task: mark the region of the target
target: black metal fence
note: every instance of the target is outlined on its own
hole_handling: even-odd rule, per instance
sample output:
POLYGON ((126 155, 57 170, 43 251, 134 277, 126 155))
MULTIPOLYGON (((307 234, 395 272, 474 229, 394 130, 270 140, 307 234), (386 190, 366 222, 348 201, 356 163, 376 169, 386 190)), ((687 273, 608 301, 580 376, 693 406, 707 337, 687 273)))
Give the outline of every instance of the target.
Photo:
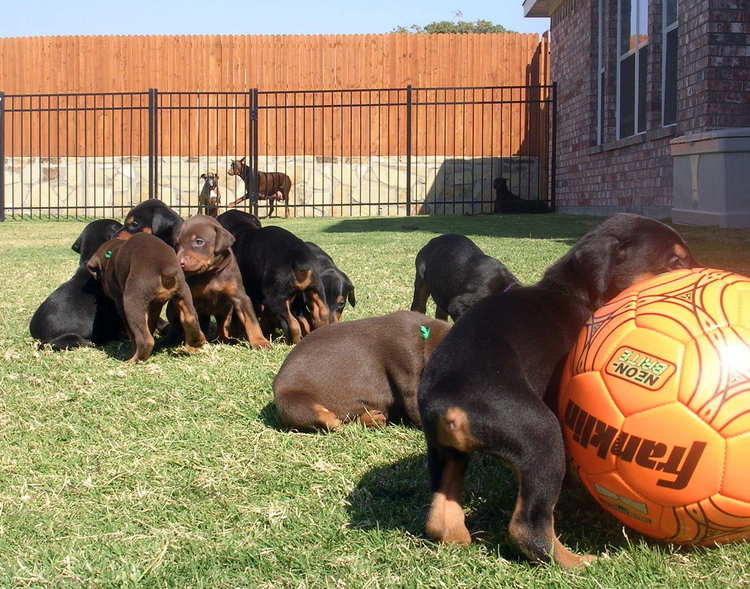
MULTIPOLYGON (((250 185, 227 173, 230 161, 243 158, 253 171, 284 172, 292 179, 288 208, 293 216, 358 216, 491 213, 496 211, 496 178, 505 178, 511 193, 520 199, 545 201, 554 207, 555 86, 515 86, 511 87, 420 88, 265 92, 158 92, 10 95, 0 94, 0 217, 122 217, 128 209, 144 199, 157 196, 184 216, 196 213, 204 172, 218 172, 223 206, 254 190, 252 173, 250 185)), ((250 206, 247 199, 238 208, 250 206)))

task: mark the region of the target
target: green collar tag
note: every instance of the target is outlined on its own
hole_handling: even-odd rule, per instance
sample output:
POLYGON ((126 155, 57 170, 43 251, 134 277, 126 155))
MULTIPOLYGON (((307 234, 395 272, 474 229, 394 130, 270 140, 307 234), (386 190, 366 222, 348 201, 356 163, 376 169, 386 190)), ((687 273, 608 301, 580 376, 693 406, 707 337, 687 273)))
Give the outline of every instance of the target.
POLYGON ((428 339, 430 335, 430 328, 424 325, 420 325, 420 331, 422 336, 424 340, 428 339))
POLYGON ((103 255, 105 259, 110 259, 112 256, 112 251, 108 250, 106 250, 103 255))

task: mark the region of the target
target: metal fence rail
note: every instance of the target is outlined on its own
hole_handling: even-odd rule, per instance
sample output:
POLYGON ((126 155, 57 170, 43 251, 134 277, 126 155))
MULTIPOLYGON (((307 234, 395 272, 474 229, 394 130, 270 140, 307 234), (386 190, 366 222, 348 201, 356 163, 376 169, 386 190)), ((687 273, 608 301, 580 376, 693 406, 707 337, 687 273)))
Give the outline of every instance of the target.
POLYGON ((509 86, 501 87, 404 88, 344 90, 213 92, 157 92, 20 95, 0 95, 0 215, 12 217, 122 217, 129 208, 149 197, 159 197, 185 217, 196 212, 202 173, 217 171, 224 205, 253 190, 236 176, 226 175, 230 162, 244 157, 252 171, 283 172, 291 178, 290 211, 295 216, 357 216, 492 213, 495 209, 495 178, 505 178, 512 193, 523 199, 554 202, 554 86, 509 86))

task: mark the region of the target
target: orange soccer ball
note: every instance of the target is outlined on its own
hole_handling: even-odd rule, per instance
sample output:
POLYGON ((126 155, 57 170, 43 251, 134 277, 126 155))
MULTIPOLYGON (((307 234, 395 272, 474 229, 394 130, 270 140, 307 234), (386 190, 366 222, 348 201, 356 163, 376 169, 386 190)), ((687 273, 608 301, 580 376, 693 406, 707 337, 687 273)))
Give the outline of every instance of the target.
POLYGON ((676 270, 634 285, 599 309, 583 328, 566 361, 561 386, 559 414, 568 451, 585 486, 600 505, 633 529, 655 538, 679 543, 706 544, 750 538, 750 278, 717 269, 676 270))

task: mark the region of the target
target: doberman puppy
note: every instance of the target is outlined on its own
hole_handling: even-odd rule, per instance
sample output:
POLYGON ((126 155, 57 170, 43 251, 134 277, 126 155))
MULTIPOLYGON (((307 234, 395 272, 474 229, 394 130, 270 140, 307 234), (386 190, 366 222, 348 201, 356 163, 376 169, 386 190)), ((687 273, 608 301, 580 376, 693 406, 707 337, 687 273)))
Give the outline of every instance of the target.
POLYGON ((312 330, 329 322, 329 312, 324 300, 324 288, 316 270, 314 256, 302 240, 283 228, 272 226, 256 229, 246 226, 236 226, 230 231, 236 239, 233 248, 241 272, 246 292, 253 302, 259 315, 264 332, 269 335, 275 327, 280 327, 289 342, 296 344, 311 328, 298 320, 292 310, 295 298, 303 294, 311 309, 312 330))
POLYGON ((431 295, 436 304, 436 317, 445 320, 449 315, 455 321, 476 302, 492 294, 499 293, 518 283, 514 275, 498 260, 484 254, 480 248, 466 236, 455 234, 444 234, 429 241, 418 253, 415 261, 416 271, 411 311, 426 313, 427 298, 431 295))
POLYGON ((356 302, 354 285, 345 273, 338 268, 331 257, 321 248, 313 242, 305 242, 315 257, 316 267, 324 287, 326 304, 329 310, 329 322, 335 323, 340 321, 346 302, 355 308, 356 302))
POLYGON ((134 234, 142 232, 152 234, 159 238, 172 247, 176 245, 176 238, 183 220, 179 215, 159 199, 149 199, 137 205, 126 215, 124 223, 124 230, 118 234, 118 238, 125 240, 134 234))
POLYGON ((401 311, 387 315, 334 324, 315 331, 292 350, 285 360, 273 382, 274 399, 281 421, 291 428, 302 430, 332 430, 349 421, 356 421, 369 426, 378 426, 405 418, 417 426, 421 424, 416 398, 419 381, 427 359, 451 327, 448 323, 409 311, 401 311))
POLYGON ((252 348, 265 348, 270 347, 268 340, 264 337, 250 299, 245 292, 240 271, 231 248, 235 241, 234 236, 211 217, 199 215, 190 218, 183 224, 177 239, 177 257, 190 289, 194 304, 202 325, 206 324, 212 315, 216 317, 220 341, 230 342, 230 326, 233 316, 241 323, 252 348))
POLYGON ((101 244, 113 238, 122 227, 118 221, 107 219, 99 219, 88 224, 73 244, 72 249, 79 254, 79 267, 71 278, 50 294, 35 312, 31 319, 29 328, 32 336, 44 343, 50 344, 53 349, 58 350, 90 345, 102 345, 120 336, 123 326, 113 302, 102 290, 98 282, 90 275, 85 264, 101 244))
POLYGON ((249 198, 257 215, 258 200, 268 200, 269 208, 267 217, 272 217, 276 201, 283 201, 285 209, 284 217, 289 218, 289 193, 291 189, 291 179, 287 174, 279 172, 257 172, 257 193, 251 192, 254 188, 251 179, 251 168, 245 164, 245 156, 239 160, 232 160, 227 174, 240 176, 245 184, 245 195, 226 206, 232 207, 249 198))
POLYGON ((427 533, 435 540, 463 544, 471 542, 461 505, 464 475, 471 452, 481 451, 505 460, 514 469, 518 482, 517 503, 508 528, 512 539, 531 560, 545 562, 551 559, 567 569, 585 564, 594 557, 577 555, 564 548, 555 535, 553 514, 565 472, 565 454, 560 425, 551 406, 556 406, 556 373, 585 322, 596 308, 635 282, 671 269, 692 267, 697 265, 681 236, 671 228, 655 220, 635 215, 617 214, 585 235, 531 287, 516 287, 478 302, 462 316, 433 354, 423 374, 418 399, 427 445, 427 452, 433 498, 426 524, 427 533))
POLYGON ((134 347, 134 353, 128 362, 145 361, 149 357, 154 345, 153 333, 156 329, 161 309, 166 302, 172 300, 177 308, 180 321, 185 332, 186 349, 191 352, 205 344, 205 338, 199 326, 190 291, 176 257, 175 251, 158 238, 145 233, 139 233, 126 240, 115 239, 105 242, 85 265, 89 271, 100 283, 105 293, 114 300, 118 310, 125 323, 134 347))
POLYGON ((198 198, 198 207, 197 214, 200 215, 204 213, 209 216, 213 217, 217 217, 221 199, 219 188, 219 181, 218 174, 214 170, 200 175, 200 179, 205 180, 198 198))
POLYGON ((498 177, 493 180, 493 185, 496 195, 494 206, 494 213, 537 213, 550 212, 551 210, 546 201, 538 200, 523 199, 519 196, 515 194, 508 188, 506 179, 502 177, 498 177))
POLYGON ((217 220, 224 228, 233 233, 233 232, 244 228, 251 229, 260 229, 262 225, 258 218, 256 216, 237 209, 230 209, 218 215, 217 220))

